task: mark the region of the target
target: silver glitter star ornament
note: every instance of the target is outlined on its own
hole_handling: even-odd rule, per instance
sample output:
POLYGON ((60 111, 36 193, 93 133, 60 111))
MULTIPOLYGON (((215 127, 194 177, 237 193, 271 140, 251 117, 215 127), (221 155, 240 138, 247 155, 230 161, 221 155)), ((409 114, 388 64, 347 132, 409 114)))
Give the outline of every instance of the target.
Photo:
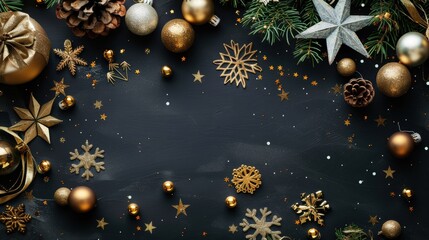
POLYGON ((329 64, 333 63, 340 48, 343 43, 358 52, 367 57, 369 57, 369 55, 365 48, 356 34, 355 31, 359 30, 370 24, 372 16, 366 16, 350 15, 351 0, 339 0, 335 7, 335 9, 323 0, 313 0, 314 5, 321 19, 321 21, 296 36, 296 38, 307 38, 326 39, 327 45, 329 64))

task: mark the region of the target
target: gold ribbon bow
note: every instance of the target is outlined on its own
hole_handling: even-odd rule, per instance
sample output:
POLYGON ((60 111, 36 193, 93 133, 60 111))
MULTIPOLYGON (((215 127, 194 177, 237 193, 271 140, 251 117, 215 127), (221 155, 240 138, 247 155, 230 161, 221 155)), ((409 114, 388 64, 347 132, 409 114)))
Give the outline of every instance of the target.
POLYGON ((17 68, 23 67, 26 63, 25 60, 37 53, 31 48, 35 41, 35 34, 33 30, 32 32, 33 27, 30 22, 30 18, 27 14, 19 12, 8 12, 2 14, 0 21, 0 52, 1 56, 0 71, 4 71, 10 62, 17 68))
POLYGON ((428 19, 425 20, 420 14, 418 10, 415 5, 410 1, 412 0, 401 0, 402 4, 404 5, 408 12, 410 16, 410 18, 421 26, 425 28, 426 28, 426 37, 429 38, 429 26, 428 19))

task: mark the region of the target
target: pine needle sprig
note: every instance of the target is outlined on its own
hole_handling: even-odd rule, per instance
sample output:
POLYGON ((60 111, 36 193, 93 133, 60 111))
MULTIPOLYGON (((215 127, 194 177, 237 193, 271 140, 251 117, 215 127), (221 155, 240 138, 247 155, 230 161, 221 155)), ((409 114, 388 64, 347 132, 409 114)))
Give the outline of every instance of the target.
POLYGON ((22 10, 23 4, 23 0, 0 0, 0 12, 17 11, 18 11, 22 10))
POLYGON ((45 0, 46 8, 48 8, 48 9, 54 6, 55 6, 60 3, 60 0, 45 0))
POLYGON ((220 0, 220 3, 223 5, 225 5, 229 4, 233 6, 235 8, 247 6, 245 5, 250 1, 248 0, 220 0))

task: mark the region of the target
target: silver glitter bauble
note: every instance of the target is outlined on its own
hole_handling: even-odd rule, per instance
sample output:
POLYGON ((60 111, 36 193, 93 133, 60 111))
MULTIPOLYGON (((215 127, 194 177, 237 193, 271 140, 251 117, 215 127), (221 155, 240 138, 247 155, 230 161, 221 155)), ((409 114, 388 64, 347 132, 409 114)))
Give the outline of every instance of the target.
POLYGON ((405 65, 410 67, 414 67, 422 64, 428 59, 429 55, 429 42, 427 38, 423 34, 416 32, 410 32, 405 34, 399 39, 396 47, 397 55, 400 61, 405 65))
POLYGON ((126 25, 131 32, 137 35, 143 36, 147 35, 151 33, 156 29, 158 22, 158 15, 156 11, 150 4, 142 3, 136 3, 131 6, 127 11, 125 18, 126 25))

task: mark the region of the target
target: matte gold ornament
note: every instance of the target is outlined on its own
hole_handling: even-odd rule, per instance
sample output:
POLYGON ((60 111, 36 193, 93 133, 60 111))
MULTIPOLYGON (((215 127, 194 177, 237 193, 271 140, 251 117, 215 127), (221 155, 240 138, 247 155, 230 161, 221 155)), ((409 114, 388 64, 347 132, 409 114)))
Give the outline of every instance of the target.
POLYGON ((44 174, 50 171, 51 169, 51 165, 50 161, 46 160, 42 160, 39 164, 37 168, 37 169, 40 174, 44 174))
POLYGON ((307 235, 308 239, 321 239, 321 235, 319 231, 315 228, 311 228, 307 231, 307 235))
POLYGON ((94 207, 96 203, 96 197, 94 192, 91 188, 84 186, 79 186, 74 188, 73 188, 70 193, 68 200, 68 203, 73 210, 79 213, 85 213, 91 211, 94 207))
POLYGON ((236 197, 232 196, 228 196, 225 200, 225 203, 228 208, 235 208, 237 205, 237 201, 236 197))
POLYGON ((174 187, 174 183, 171 181, 165 181, 162 185, 163 190, 164 192, 169 193, 173 192, 175 188, 174 187))
POLYGON ((400 236, 401 232, 401 226, 397 221, 393 220, 387 220, 382 226, 381 232, 380 230, 377 235, 381 235, 388 239, 396 239, 400 236))
POLYGON ((16 170, 19 165, 20 161, 20 155, 14 147, 8 141, 0 140, 0 176, 8 175, 9 174, 16 170))
POLYGON ((377 85, 380 91, 385 95, 389 97, 399 97, 403 95, 408 91, 411 86, 411 75, 408 69, 403 65, 399 63, 392 62, 386 64, 378 71, 376 79, 377 85))
POLYGON ((163 28, 161 32, 161 38, 162 42, 166 48, 170 51, 175 53, 179 53, 183 52, 187 50, 192 46, 194 41, 195 35, 194 31, 192 27, 189 23, 182 19, 173 19, 166 23, 163 28))
POLYGON ((213 0, 183 0, 181 10, 182 8, 182 12, 184 19, 192 24, 199 25, 204 24, 208 22, 213 26, 217 26, 221 20, 214 14, 214 5, 213 0))
POLYGON ((137 0, 137 3, 132 5, 127 11, 125 18, 125 21, 128 29, 133 33, 140 36, 144 36, 148 35, 153 32, 156 28, 158 24, 158 15, 156 11, 152 6, 152 0, 137 0))
POLYGON ((162 67, 161 71, 162 77, 167 78, 171 77, 173 75, 173 71, 170 66, 165 65, 165 66, 162 67))
POLYGON ((58 105, 61 110, 66 110, 74 106, 76 101, 74 97, 70 95, 67 95, 64 99, 60 101, 58 105))
POLYGON ((416 32, 410 32, 405 34, 399 39, 397 43, 396 48, 397 55, 402 64, 407 66, 412 67, 418 66, 422 64, 428 59, 429 55, 429 42, 427 38, 423 34, 416 32))
POLYGON ((388 141, 388 145, 391 152, 395 157, 400 158, 404 158, 408 156, 412 151, 414 148, 415 143, 412 137, 409 133, 405 132, 397 132, 390 136, 390 137, 388 141))
POLYGON ((131 216, 135 216, 139 214, 139 206, 135 203, 130 203, 128 206, 128 212, 131 216))
POLYGON ((405 199, 410 200, 412 199, 413 195, 413 190, 408 188, 404 188, 402 191, 402 195, 405 199))
POLYGON ((356 71, 357 67, 355 61, 350 58, 344 58, 340 60, 337 65, 337 70, 340 75, 344 77, 348 77, 353 75, 356 71))
POLYGON ((54 194, 54 199, 57 204, 61 206, 65 206, 68 205, 68 201, 71 191, 69 188, 63 187, 61 187, 57 189, 54 194))

